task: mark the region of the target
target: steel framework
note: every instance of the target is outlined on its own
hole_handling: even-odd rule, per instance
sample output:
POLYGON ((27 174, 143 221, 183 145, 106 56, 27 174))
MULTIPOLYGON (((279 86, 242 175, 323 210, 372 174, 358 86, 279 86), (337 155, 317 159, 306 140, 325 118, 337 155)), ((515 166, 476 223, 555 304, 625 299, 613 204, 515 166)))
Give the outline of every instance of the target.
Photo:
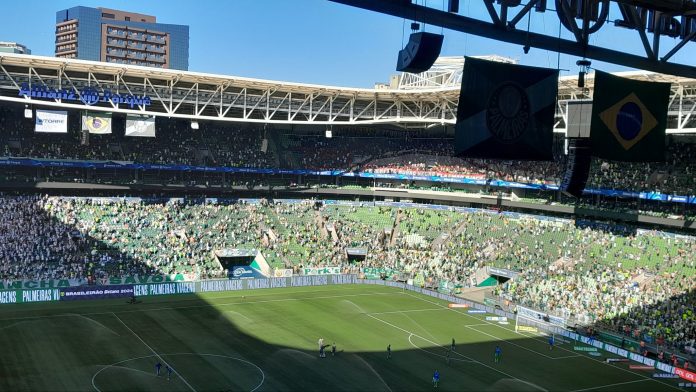
POLYGON ((335 2, 406 19, 410 19, 453 30, 515 44, 563 53, 583 58, 588 58, 654 72, 696 78, 696 69, 693 65, 670 62, 673 56, 696 38, 696 2, 689 0, 556 0, 552 3, 560 21, 575 38, 570 40, 516 28, 532 12, 548 12, 550 0, 528 0, 524 3, 520 0, 478 0, 485 5, 489 19, 481 20, 414 3, 410 0, 329 0, 335 2), (644 55, 627 53, 590 44, 590 35, 610 24, 634 30, 645 51, 644 55), (663 36, 678 38, 679 42, 662 56, 660 43, 663 36), (609 21, 609 9, 613 4, 620 12, 620 19, 609 21))
MULTIPOLYGON (((400 74, 398 88, 403 89, 445 88, 451 88, 449 87, 459 88, 461 84, 464 60, 463 56, 452 56, 450 57, 439 57, 430 69, 419 74, 405 73, 400 74)), ((493 56, 471 56, 477 58, 513 64, 517 64, 517 60, 505 57, 491 55, 493 56)))
POLYGON ((407 127, 417 127, 455 122, 459 87, 434 88, 413 90, 386 90, 349 88, 303 84, 169 70, 67 59, 1 54, 0 59, 0 100, 47 106, 163 116, 193 119, 281 124, 335 124, 358 125, 387 123, 407 127), (149 97, 152 104, 131 106, 107 101, 85 106, 85 88, 102 95, 107 91, 118 94, 149 97), (20 95, 21 88, 68 91, 76 97, 73 103, 60 96, 50 99, 20 95))
MULTIPOLYGON (((285 124, 352 125, 386 124, 408 128, 420 129, 435 124, 455 125, 464 57, 444 58, 434 72, 416 75, 401 74, 399 89, 360 89, 302 84, 187 72, 67 59, 3 54, 0 58, 0 100, 40 106, 151 115, 203 120, 285 124), (152 101, 149 106, 120 104, 105 101, 88 106, 80 100, 70 101, 60 98, 39 98, 19 95, 24 82, 33 88, 68 89, 79 99, 87 86, 101 93, 108 90, 118 94, 147 95, 152 101)), ((645 72, 623 72, 621 76, 637 79, 667 82, 673 84, 667 133, 696 133, 696 80, 645 72)), ((576 76, 560 77, 555 132, 565 132, 566 105, 569 100, 591 99, 593 90, 593 75, 587 75, 586 89, 578 89, 576 76)))

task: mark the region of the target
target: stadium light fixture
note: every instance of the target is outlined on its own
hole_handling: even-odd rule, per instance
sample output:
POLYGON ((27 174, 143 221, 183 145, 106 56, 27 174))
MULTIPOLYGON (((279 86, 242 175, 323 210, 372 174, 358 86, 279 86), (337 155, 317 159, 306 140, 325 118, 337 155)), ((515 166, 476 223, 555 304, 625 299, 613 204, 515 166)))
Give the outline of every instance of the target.
POLYGON ((578 77, 578 87, 580 88, 584 88, 585 86, 585 76, 586 74, 589 70, 591 65, 591 61, 586 59, 576 61, 576 65, 580 67, 580 71, 578 77))
POLYGON ((28 119, 31 119, 33 116, 32 109, 27 105, 25 105, 24 113, 24 117, 28 119))
POLYGON ((194 120, 195 121, 191 121, 191 129, 198 130, 199 128, 199 124, 198 122, 194 120))

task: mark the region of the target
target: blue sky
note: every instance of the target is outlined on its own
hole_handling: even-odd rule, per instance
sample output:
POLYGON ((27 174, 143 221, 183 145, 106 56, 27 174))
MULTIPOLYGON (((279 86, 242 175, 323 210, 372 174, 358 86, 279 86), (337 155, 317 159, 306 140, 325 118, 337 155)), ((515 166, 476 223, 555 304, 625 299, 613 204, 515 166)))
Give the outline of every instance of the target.
MULTIPOLYGON (((410 20, 404 20, 322 0, 232 0, 228 1, 144 0, 138 2, 121 0, 81 1, 10 0, 3 3, 3 22, 0 26, 0 41, 15 41, 27 45, 35 54, 53 56, 55 11, 79 5, 112 8, 155 15, 160 23, 190 24, 190 70, 256 78, 356 87, 372 87, 375 82, 388 81, 389 75, 395 73, 396 56, 404 40, 408 40, 410 20)), ((557 53, 533 49, 526 56, 520 47, 444 29, 445 37, 442 54, 454 56, 498 54, 519 59, 522 64, 557 68, 557 53)), ((591 43, 635 53, 643 53, 637 33, 609 25, 592 37, 591 43)), ((531 30, 552 35, 559 35, 559 22, 554 11, 542 14, 532 13, 531 30)), ((481 0, 461 0, 460 13, 483 20, 485 13, 481 0)), ((678 63, 696 63, 696 43, 690 43, 674 58, 678 63)), ((577 73, 576 57, 561 56, 560 68, 570 70, 561 74, 577 73)), ((593 62, 597 68, 609 71, 626 69, 615 65, 593 62)), ((664 37, 662 41, 662 55, 678 41, 664 37)), ((443 0, 419 0, 419 5, 426 1, 430 7, 442 8, 443 0)), ((441 32, 440 27, 426 26, 426 31, 441 32)), ((561 27, 561 37, 570 38, 570 33, 561 27)), ((612 9, 610 19, 618 18, 618 10, 612 9)), ((517 27, 526 29, 526 19, 517 27)))

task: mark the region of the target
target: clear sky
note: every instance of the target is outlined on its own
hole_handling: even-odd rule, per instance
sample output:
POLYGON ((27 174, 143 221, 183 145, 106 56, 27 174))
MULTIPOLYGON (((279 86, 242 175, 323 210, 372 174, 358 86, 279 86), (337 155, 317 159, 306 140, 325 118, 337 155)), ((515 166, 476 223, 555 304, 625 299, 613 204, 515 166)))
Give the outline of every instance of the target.
MULTIPOLYGON (((190 25, 190 46, 189 69, 195 71, 287 81, 357 87, 372 87, 375 82, 386 82, 395 69, 397 53, 410 34, 409 21, 322 0, 142 0, 137 2, 121 0, 51 0, 7 0, 2 3, 3 17, 0 26, 0 41, 15 41, 28 45, 33 54, 52 56, 54 52, 55 11, 79 5, 112 8, 153 15, 162 23, 186 24, 190 25)), ((526 56, 520 47, 457 32, 446 30, 442 54, 453 56, 498 54, 519 59, 522 64, 557 68, 557 53, 533 49, 526 56)), ((591 43, 639 54, 644 52, 636 32, 609 25, 591 38, 591 43)), ((531 14, 530 30, 558 36, 559 24, 555 11, 531 14)), ((486 17, 481 0, 461 0, 460 14, 481 19, 486 17)), ((690 43, 674 59, 680 63, 696 64, 696 43, 690 43)), ((560 63, 562 74, 577 73, 576 57, 562 56, 560 63)), ((662 55, 679 41, 668 38, 662 38, 662 55)), ((618 66, 593 62, 593 66, 608 71, 625 70, 618 66)), ((427 0, 429 6, 442 9, 444 0, 427 0)), ((620 17, 617 9, 612 9, 610 20, 620 17)), ((426 31, 441 32, 440 27, 426 26, 426 31)), ((571 34, 561 27, 561 36, 569 39, 571 34)), ((526 28, 526 20, 517 27, 526 28)))

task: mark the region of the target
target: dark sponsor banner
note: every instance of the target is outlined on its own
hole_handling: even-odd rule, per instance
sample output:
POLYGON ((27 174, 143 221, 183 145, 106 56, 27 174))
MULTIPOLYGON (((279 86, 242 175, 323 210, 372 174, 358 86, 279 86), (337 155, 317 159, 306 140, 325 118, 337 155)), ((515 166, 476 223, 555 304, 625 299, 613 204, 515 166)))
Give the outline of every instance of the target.
POLYGON ((32 302, 42 302, 55 301, 59 300, 60 289, 38 289, 36 290, 21 290, 21 302, 25 303, 32 302))
POLYGON ((85 286, 65 288, 60 289, 60 301, 82 300, 120 298, 132 297, 134 294, 134 290, 133 285, 111 285, 107 286, 85 286))
POLYGON ((196 282, 181 282, 177 283, 166 283, 154 284, 134 285, 134 294, 137 296, 169 295, 176 294, 188 294, 196 292, 196 282))
POLYGON ((20 296, 20 291, 18 290, 6 290, 4 291, 0 291, 0 304, 10 304, 19 302, 18 300, 20 296))
POLYGON ((229 270, 228 275, 229 279, 248 279, 265 278, 265 276, 255 269, 249 266, 234 266, 229 270))
POLYGON ((519 272, 502 268, 489 267, 489 274, 508 278, 513 278, 519 274, 519 272))

